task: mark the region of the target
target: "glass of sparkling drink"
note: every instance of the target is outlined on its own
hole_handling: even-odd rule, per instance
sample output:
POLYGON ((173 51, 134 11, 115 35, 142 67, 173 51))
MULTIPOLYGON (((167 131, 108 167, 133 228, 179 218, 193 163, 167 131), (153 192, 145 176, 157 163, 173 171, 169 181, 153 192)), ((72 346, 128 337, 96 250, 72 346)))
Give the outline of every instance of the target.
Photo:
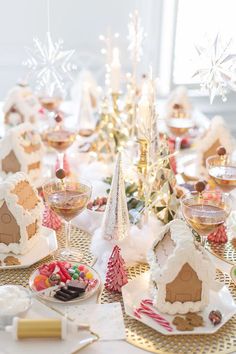
POLYGON ((45 198, 51 209, 59 216, 65 221, 65 247, 61 248, 58 252, 60 257, 67 260, 81 260, 82 256, 83 256, 77 249, 71 248, 70 244, 71 234, 71 220, 81 213, 85 208, 90 198, 92 189, 89 183, 78 178, 68 179, 67 178, 62 180, 54 179, 48 182, 43 185, 43 190, 45 198))

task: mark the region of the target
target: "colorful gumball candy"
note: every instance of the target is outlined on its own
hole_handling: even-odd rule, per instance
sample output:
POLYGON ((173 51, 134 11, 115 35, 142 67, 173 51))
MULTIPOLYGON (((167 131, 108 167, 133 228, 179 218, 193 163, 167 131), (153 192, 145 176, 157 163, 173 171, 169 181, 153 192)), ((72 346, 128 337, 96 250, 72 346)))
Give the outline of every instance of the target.
POLYGON ((39 275, 36 276, 34 280, 34 285, 37 291, 40 291, 46 289, 51 286, 51 285, 47 276, 39 274, 39 275))

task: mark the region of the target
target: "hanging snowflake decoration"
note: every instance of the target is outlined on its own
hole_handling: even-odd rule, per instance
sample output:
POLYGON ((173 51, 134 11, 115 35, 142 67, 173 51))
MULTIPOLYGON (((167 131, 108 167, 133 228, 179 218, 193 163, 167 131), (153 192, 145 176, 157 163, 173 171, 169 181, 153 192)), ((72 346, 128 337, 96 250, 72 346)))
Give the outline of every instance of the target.
POLYGON ((143 54, 143 48, 142 48, 145 35, 143 27, 141 25, 141 21, 137 10, 133 12, 135 13, 129 15, 130 19, 130 21, 128 24, 128 38, 129 44, 128 49, 130 52, 130 57, 132 61, 136 63, 140 61, 141 57, 143 54))
POLYGON ((204 46, 196 46, 196 49, 199 56, 199 69, 194 73, 193 77, 198 76, 200 80, 200 84, 201 88, 208 91, 210 98, 210 102, 212 103, 216 95, 220 95, 224 102, 227 100, 226 95, 228 90, 236 90, 236 54, 230 54, 230 48, 233 40, 230 40, 224 44, 218 33, 213 42, 208 43, 208 45, 204 46))
POLYGON ((63 50, 63 40, 59 39, 59 40, 53 43, 50 32, 47 32, 46 39, 45 43, 40 42, 38 38, 33 38, 33 48, 26 48, 26 51, 30 57, 22 63, 30 70, 29 75, 36 84, 36 90, 45 92, 49 95, 52 95, 56 93, 65 94, 65 79, 73 80, 71 75, 72 71, 76 70, 77 68, 70 60, 76 50, 63 50))

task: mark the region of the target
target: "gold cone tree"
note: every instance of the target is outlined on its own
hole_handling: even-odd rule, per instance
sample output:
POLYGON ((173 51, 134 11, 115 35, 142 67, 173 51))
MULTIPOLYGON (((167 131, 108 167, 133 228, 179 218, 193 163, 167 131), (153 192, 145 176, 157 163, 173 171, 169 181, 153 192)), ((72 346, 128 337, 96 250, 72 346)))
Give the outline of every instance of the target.
POLYGON ((130 224, 125 191, 125 185, 122 168, 122 164, 121 153, 119 152, 117 156, 111 187, 109 195, 103 220, 102 229, 102 237, 107 240, 111 240, 120 241, 124 239, 128 236, 130 224))

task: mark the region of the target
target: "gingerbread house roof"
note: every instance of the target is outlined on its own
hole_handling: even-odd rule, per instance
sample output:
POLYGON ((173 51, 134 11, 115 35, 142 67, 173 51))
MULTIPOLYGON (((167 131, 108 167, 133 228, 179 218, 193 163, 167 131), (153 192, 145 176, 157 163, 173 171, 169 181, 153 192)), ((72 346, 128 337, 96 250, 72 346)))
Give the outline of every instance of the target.
POLYGON ((39 102, 37 98, 32 92, 29 86, 23 86, 17 85, 10 90, 7 96, 5 103, 3 107, 3 111, 5 114, 9 112, 13 106, 23 115, 26 121, 31 117, 37 115, 41 107, 39 102))
POLYGON ((192 106, 189 99, 188 94, 187 88, 183 86, 179 86, 174 90, 173 90, 169 97, 169 98, 166 105, 166 116, 167 118, 172 117, 173 113, 173 107, 176 103, 177 104, 181 105, 187 117, 190 117, 192 112, 192 106))
MULTIPOLYGON (((208 299, 207 287, 215 287, 215 268, 207 254, 202 248, 195 246, 191 229, 181 220, 174 220, 164 226, 162 231, 156 240, 148 257, 150 265, 151 279, 157 285, 158 293, 156 296, 161 309, 165 312, 184 313, 184 309, 185 304, 180 303, 170 304, 165 302, 166 284, 168 284, 175 280, 181 270, 186 263, 195 271, 199 280, 202 281, 204 290, 201 301, 202 305, 207 303, 208 299)), ((195 304, 193 303, 192 311, 195 307, 195 304)))
MULTIPOLYGON (((5 205, 15 220, 20 229, 20 242, 15 244, 15 243, 6 244, 0 243, 0 252, 7 252, 22 253, 27 241, 29 241, 30 237, 30 233, 32 228, 36 222, 38 223, 37 228, 41 224, 41 220, 43 205, 41 199, 39 198, 37 190, 31 184, 25 173, 19 172, 9 177, 4 181, 0 185, 0 208, 5 205)), ((36 233, 40 232, 38 230, 36 233)))
POLYGON ((203 163, 205 153, 209 150, 211 155, 215 155, 217 146, 223 145, 226 149, 228 153, 232 152, 235 144, 234 140, 231 134, 229 129, 227 128, 225 120, 220 116, 215 116, 211 121, 208 129, 205 134, 197 143, 198 161, 198 165, 204 168, 203 163))
MULTIPOLYGON (((12 169, 8 169, 8 165, 12 163, 13 164, 13 168, 12 172, 16 172, 20 171, 24 172, 28 174, 32 177, 34 175, 29 168, 29 166, 33 167, 38 170, 40 168, 40 163, 43 157, 44 149, 41 139, 40 135, 36 132, 34 130, 33 126, 29 123, 23 123, 8 130, 4 138, 0 142, 0 170, 3 177, 6 177, 11 170, 12 169), (39 167, 37 168, 38 163, 39 167)), ((32 171, 34 170, 32 167, 32 171)))

